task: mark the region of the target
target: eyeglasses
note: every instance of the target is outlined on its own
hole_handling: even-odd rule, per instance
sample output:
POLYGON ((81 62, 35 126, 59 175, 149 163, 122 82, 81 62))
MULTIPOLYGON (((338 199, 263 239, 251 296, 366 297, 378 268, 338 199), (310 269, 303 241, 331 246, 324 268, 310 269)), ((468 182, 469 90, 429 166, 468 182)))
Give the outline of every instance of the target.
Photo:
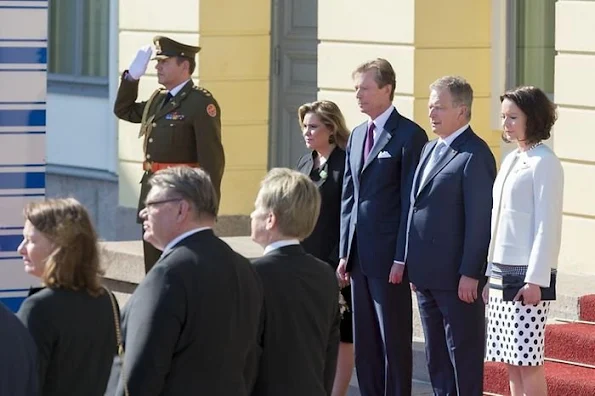
POLYGON ((171 199, 158 200, 160 201, 145 202, 145 207, 148 209, 150 209, 157 206, 158 205, 170 202, 182 201, 182 198, 169 198, 171 199))

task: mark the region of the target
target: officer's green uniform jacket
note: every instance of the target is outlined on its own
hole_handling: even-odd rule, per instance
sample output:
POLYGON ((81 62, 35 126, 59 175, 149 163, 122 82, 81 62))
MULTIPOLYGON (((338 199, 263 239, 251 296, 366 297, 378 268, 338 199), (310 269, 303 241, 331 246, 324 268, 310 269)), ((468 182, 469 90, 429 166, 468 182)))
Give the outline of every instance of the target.
MULTIPOLYGON (((139 81, 129 81, 124 77, 121 81, 114 107, 114 112, 118 118, 135 123, 141 123, 144 111, 144 121, 138 136, 144 139, 144 153, 146 161, 161 163, 198 163, 200 168, 208 173, 219 198, 221 181, 224 171, 225 159, 221 139, 221 112, 218 103, 207 90, 197 86, 190 80, 167 104, 163 105, 168 92, 163 89, 157 90, 147 102, 137 102, 139 81)), ((152 172, 148 171, 143 175, 138 210, 144 209, 144 201, 149 190, 148 179, 152 172)))

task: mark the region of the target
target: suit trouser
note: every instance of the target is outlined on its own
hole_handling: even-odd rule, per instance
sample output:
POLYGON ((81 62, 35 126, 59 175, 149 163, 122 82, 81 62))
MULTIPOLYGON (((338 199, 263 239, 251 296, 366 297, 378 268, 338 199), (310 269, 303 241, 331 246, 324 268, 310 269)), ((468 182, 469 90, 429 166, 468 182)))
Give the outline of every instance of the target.
POLYGON ((483 392, 483 377, 485 338, 485 307, 480 294, 474 303, 469 304, 458 299, 458 290, 417 290, 417 296, 421 319, 424 330, 427 364, 435 396, 481 396, 483 392))
POLYGON ((148 273, 149 271, 155 264, 161 256, 162 251, 156 248, 152 245, 143 239, 143 251, 144 259, 145 273, 148 273))
POLYGON ((388 275, 383 279, 369 277, 362 273, 357 253, 353 251, 351 268, 355 362, 361 396, 382 396, 411 395, 412 379, 412 311, 411 292, 407 278, 397 285, 388 283, 388 275))

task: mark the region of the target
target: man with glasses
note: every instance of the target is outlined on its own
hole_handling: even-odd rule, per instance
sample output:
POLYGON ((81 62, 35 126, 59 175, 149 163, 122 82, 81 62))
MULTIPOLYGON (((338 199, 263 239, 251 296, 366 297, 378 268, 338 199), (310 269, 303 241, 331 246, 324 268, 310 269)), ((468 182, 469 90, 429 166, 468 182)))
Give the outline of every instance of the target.
POLYGON ((125 357, 122 365, 114 367, 111 384, 107 394, 124 395, 125 385, 130 395, 168 394, 177 395, 247 395, 244 373, 247 357, 256 341, 263 300, 263 291, 258 277, 247 259, 236 253, 212 232, 217 214, 218 204, 216 193, 206 172, 188 167, 172 167, 155 173, 149 181, 151 188, 140 216, 143 220, 144 239, 163 252, 156 264, 139 285, 126 305, 122 315, 122 334, 125 346, 125 357))

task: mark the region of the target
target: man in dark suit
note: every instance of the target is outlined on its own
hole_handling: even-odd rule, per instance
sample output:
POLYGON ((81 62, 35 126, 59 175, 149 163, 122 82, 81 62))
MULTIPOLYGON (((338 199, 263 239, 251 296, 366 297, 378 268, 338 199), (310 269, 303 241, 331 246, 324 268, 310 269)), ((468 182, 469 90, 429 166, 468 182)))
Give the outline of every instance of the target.
POLYGON ((247 377, 251 379, 253 396, 331 396, 338 354, 340 313, 339 308, 339 288, 333 269, 326 263, 306 253, 298 242, 312 232, 319 212, 320 198, 317 188, 307 176, 288 169, 278 168, 270 171, 263 181, 255 203, 255 209, 251 216, 252 239, 265 248, 264 256, 252 262, 262 281, 265 299, 260 340, 253 353, 253 364, 247 377))
POLYGON ((0 302, 0 350, 2 354, 2 359, 0 359, 0 395, 23 396, 38 396, 39 373, 37 365, 37 358, 38 354, 36 345, 28 330, 14 314, 0 302))
POLYGON ((484 336, 484 304, 479 296, 485 282, 484 272, 489 242, 492 201, 492 187, 496 174, 495 160, 487 144, 475 134, 469 125, 473 95, 472 87, 463 78, 447 76, 439 79, 430 86, 429 113, 432 128, 439 138, 425 145, 415 176, 410 205, 406 263, 412 287, 416 291, 425 337, 429 371, 435 395, 482 395, 484 336))
MULTIPOLYGON (((147 101, 137 102, 139 80, 146 70, 153 51, 148 45, 140 49, 128 70, 124 71, 114 106, 114 112, 119 119, 141 124, 139 136, 144 139, 143 148, 144 157, 143 168, 145 172, 142 178, 138 208, 140 212, 144 207, 145 199, 150 188, 148 180, 158 170, 174 166, 187 165, 193 167, 199 167, 208 173, 219 198, 225 160, 221 139, 221 109, 211 93, 202 87, 195 86, 191 79, 196 65, 195 57, 201 48, 183 44, 163 36, 156 36, 153 40, 157 51, 155 57, 158 82, 165 87, 157 89, 147 101)), ((145 272, 150 270, 162 253, 151 244, 144 242, 145 272)))
POLYGON ((410 395, 412 370, 412 315, 411 296, 404 264, 406 225, 411 185, 422 147, 427 141, 427 135, 417 124, 399 114, 392 104, 395 88, 395 74, 389 62, 383 59, 377 59, 360 65, 353 74, 357 99, 361 111, 369 116, 368 121, 353 129, 347 148, 342 204, 340 247, 340 262, 336 272, 342 282, 352 281, 355 363, 362 396, 397 395, 410 395))
POLYGON ((186 167, 173 167, 157 172, 150 180, 151 187, 141 216, 144 220, 145 239, 163 251, 162 257, 139 285, 126 305, 122 315, 122 328, 125 350, 124 364, 112 372, 121 372, 115 395, 123 395, 126 385, 130 395, 211 395, 234 396, 248 394, 244 375, 248 355, 256 341, 263 300, 262 287, 257 275, 248 260, 236 253, 226 244, 214 235, 212 229, 217 213, 217 195, 205 171, 186 167))

